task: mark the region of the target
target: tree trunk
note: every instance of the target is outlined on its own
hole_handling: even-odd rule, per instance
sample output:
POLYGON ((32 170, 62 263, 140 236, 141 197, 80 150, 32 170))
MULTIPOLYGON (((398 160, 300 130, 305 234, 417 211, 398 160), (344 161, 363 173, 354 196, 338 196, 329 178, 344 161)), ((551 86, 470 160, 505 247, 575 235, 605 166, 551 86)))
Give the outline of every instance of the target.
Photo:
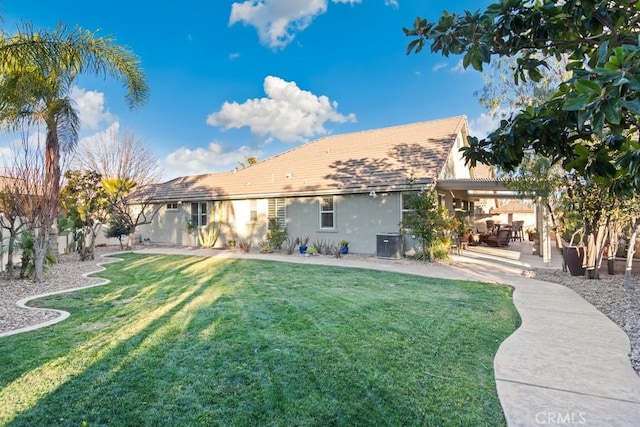
POLYGON ((13 277, 14 263, 13 259, 14 257, 14 253, 16 238, 16 233, 14 229, 11 229, 9 239, 7 252, 8 258, 6 268, 8 277, 13 277))
POLYGON ((608 233, 608 227, 604 225, 599 225, 596 240, 596 260, 594 268, 595 274, 595 279, 600 279, 600 267, 602 263, 604 253, 605 243, 608 233))
POLYGON ((54 223, 57 219, 58 215, 58 206, 60 187, 60 152, 59 141, 57 133, 57 123, 55 119, 46 120, 47 130, 45 153, 45 186, 44 190, 45 196, 45 217, 42 224, 44 236, 49 239, 49 244, 55 256, 58 257, 58 230, 54 223))
POLYGON ((640 231, 640 217, 634 222, 633 230, 628 246, 626 263, 625 274, 625 284, 628 289, 634 289, 635 287, 632 278, 632 274, 633 259, 635 252, 635 245, 636 239, 640 231))
POLYGON ((91 260, 95 260, 95 250, 96 238, 99 227, 100 229, 100 224, 95 224, 92 228, 92 232, 91 251, 91 260))
POLYGON ((584 261, 586 279, 599 279, 599 266, 602 260, 603 252, 603 243, 606 236, 606 227, 603 225, 598 225, 596 233, 594 236, 594 230, 592 227, 587 237, 587 244, 584 261))
POLYGON ((133 251, 135 246, 135 229, 133 229, 133 230, 128 236, 127 245, 127 249, 131 251, 133 251))
POLYGON ((34 236, 34 282, 43 282, 44 259, 46 254, 47 248, 47 243, 46 235, 42 235, 38 236, 34 236))
POLYGON ((607 256, 607 269, 609 275, 615 275, 615 261, 617 253, 620 230, 619 221, 613 221, 609 223, 608 231, 607 256))
POLYGON ((428 255, 427 250, 427 246, 423 238, 422 240, 422 247, 423 259, 423 263, 427 264, 427 259, 428 255))

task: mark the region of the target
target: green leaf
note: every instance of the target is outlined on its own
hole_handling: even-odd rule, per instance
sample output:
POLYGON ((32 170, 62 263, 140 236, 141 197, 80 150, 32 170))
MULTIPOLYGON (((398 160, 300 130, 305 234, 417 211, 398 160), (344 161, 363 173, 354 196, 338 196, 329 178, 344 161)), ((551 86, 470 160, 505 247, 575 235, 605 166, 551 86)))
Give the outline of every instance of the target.
MULTIPOLYGON (((407 49, 406 54, 409 55, 418 44, 419 43, 421 42, 421 39, 415 39, 409 43, 407 49)), ((418 53, 417 49, 416 52, 417 53, 418 53)))
POLYGON ((607 121, 612 124, 619 124, 621 119, 621 105, 615 100, 609 99, 601 104, 601 108, 604 114, 607 121))
POLYGON ((528 70, 528 75, 531 80, 535 82, 539 82, 542 78, 542 74, 539 72, 537 68, 532 68, 528 70))
POLYGON ((472 56, 471 63, 474 69, 478 71, 482 71, 482 61, 480 58, 479 54, 476 52, 474 52, 472 56))
POLYGON ((605 40, 599 47, 597 51, 598 53, 598 64, 600 64, 605 63, 607 56, 608 52, 609 42, 608 40, 605 40))
POLYGON ((574 85, 577 92, 583 94, 600 94, 602 89, 600 85, 596 82, 589 80, 577 80, 574 85))
POLYGON ((585 109, 586 104, 590 98, 589 96, 585 95, 578 96, 568 97, 565 101, 563 105, 562 109, 566 111, 577 111, 585 109))
POLYGON ((471 61, 472 51, 468 51, 464 56, 463 59, 463 68, 466 69, 469 65, 471 61))
POLYGON ((620 102, 624 108, 625 108, 632 113, 640 116, 640 102, 637 98, 633 100, 621 100, 620 102))

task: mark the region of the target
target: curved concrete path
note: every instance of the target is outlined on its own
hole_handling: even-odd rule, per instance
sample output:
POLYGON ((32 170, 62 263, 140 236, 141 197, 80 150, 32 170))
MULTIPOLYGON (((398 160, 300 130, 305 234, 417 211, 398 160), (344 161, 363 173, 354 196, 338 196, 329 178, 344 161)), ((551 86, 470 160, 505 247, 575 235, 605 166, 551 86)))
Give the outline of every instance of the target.
MULTIPOLYGON (((527 278, 523 274, 532 264, 516 261, 500 264, 488 259, 453 256, 454 261, 451 265, 417 263, 409 260, 364 260, 348 256, 339 258, 252 254, 230 251, 195 250, 170 248, 146 248, 135 252, 266 259, 286 262, 305 263, 374 269, 443 278, 494 282, 514 286, 513 300, 522 320, 521 327, 501 344, 494 360, 497 391, 509 426, 573 425, 600 426, 640 426, 640 379, 631 366, 629 359, 630 344, 627 335, 613 322, 572 290, 564 286, 527 278)), ((28 328, 32 330, 52 322, 28 328)))

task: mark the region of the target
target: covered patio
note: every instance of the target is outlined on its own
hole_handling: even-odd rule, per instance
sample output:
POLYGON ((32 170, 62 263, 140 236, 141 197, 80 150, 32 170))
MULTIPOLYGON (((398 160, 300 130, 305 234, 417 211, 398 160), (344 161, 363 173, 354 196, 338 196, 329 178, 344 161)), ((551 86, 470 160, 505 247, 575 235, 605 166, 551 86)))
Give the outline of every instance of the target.
MULTIPOLYGON (((504 181, 497 179, 446 179, 437 181, 438 192, 445 195, 447 200, 446 207, 452 211, 459 210, 469 212, 469 221, 472 225, 475 221, 474 205, 483 200, 495 201, 496 208, 494 214, 489 210, 489 215, 504 213, 508 215, 515 212, 519 204, 518 199, 524 198, 513 190, 507 188, 504 181), (509 199, 507 204, 499 206, 499 200, 509 199)), ((562 257, 559 251, 555 250, 555 243, 550 239, 552 225, 551 214, 546 207, 541 204, 539 200, 534 200, 533 209, 535 221, 534 227, 539 231, 540 249, 534 256, 532 243, 523 241, 509 241, 509 246, 518 247, 517 252, 522 255, 530 250, 531 256, 541 258, 543 266, 550 267, 557 262, 561 267, 562 257)), ((474 250, 480 250, 480 246, 476 246, 474 250)))

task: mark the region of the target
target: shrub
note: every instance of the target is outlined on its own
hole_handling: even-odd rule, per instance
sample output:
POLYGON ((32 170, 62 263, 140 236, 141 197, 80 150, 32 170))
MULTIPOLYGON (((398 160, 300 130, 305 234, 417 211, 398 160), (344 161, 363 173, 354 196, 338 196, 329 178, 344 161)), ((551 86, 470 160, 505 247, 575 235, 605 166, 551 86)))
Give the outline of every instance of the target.
POLYGON ((281 225, 276 218, 271 218, 269 221, 269 231, 267 232, 266 239, 269 243, 272 248, 277 249, 281 249, 284 242, 287 238, 287 232, 286 228, 281 226, 281 225))
POLYGON ((294 251, 298 243, 298 239, 288 238, 286 239, 285 239, 282 245, 283 249, 285 250, 286 254, 291 255, 294 251))
POLYGON ((243 252, 248 253, 250 252, 251 248, 252 245, 250 241, 241 239, 237 242, 238 246, 243 252))

